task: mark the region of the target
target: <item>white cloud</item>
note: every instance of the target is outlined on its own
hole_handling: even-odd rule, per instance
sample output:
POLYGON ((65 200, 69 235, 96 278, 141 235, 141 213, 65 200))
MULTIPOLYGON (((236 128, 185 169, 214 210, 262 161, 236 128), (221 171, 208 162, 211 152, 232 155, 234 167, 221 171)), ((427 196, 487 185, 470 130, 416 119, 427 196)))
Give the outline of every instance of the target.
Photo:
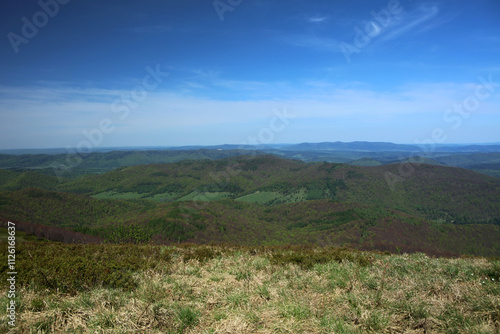
POLYGON ((307 18, 307 21, 311 23, 320 23, 325 22, 328 18, 324 16, 315 16, 307 18))
MULTIPOLYGON (((265 124, 274 116, 273 110, 285 107, 296 116, 294 123, 315 122, 318 128, 341 119, 352 125, 359 124, 360 120, 373 119, 385 120, 387 128, 397 119, 399 130, 416 132, 411 123, 401 125, 401 118, 419 119, 421 124, 428 124, 430 120, 440 123, 446 110, 474 95, 478 83, 441 83, 409 84, 390 91, 377 91, 356 85, 342 87, 319 81, 303 83, 310 88, 299 95, 288 94, 273 98, 242 99, 233 101, 206 98, 177 92, 151 91, 145 100, 137 103, 137 107, 129 109, 129 114, 122 119, 123 113, 112 112, 113 101, 126 91, 104 90, 91 90, 81 91, 69 88, 12 88, 0 87, 0 131, 5 145, 5 140, 22 142, 30 138, 31 142, 24 147, 33 147, 42 142, 47 146, 76 146, 84 137, 81 131, 97 129, 102 119, 110 119, 116 129, 105 137, 113 142, 128 140, 127 144, 133 143, 142 136, 154 139, 152 134, 195 133, 199 131, 206 135, 214 130, 221 139, 226 133, 234 138, 245 129, 252 133, 260 129, 258 124, 265 124)), ((499 117, 500 97, 492 97, 482 101, 471 117, 477 120, 499 117)), ((257 89, 253 82, 247 85, 257 89)))

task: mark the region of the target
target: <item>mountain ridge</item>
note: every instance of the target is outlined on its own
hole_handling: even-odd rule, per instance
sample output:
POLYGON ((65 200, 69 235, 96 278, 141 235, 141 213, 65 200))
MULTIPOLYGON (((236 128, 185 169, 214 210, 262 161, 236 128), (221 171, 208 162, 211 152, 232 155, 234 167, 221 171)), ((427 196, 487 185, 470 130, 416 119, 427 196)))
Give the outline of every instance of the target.
MULTIPOLYGON (((103 153, 115 151, 177 151, 181 150, 188 151, 204 149, 213 150, 265 150, 274 149, 295 150, 300 146, 316 149, 336 149, 345 150, 382 151, 385 149, 412 152, 427 152, 429 148, 416 144, 400 144, 389 142, 355 141, 351 142, 335 141, 319 142, 286 143, 276 144, 258 144, 254 145, 244 144, 198 145, 166 146, 149 146, 99 147, 93 147, 93 153, 103 153)), ((500 152, 500 143, 496 142, 491 143, 447 144, 441 144, 431 143, 433 150, 445 152, 500 152)), ((86 154, 79 152, 77 148, 46 148, 28 149, 0 149, 0 155, 20 155, 31 154, 29 155, 44 154, 54 155, 61 154, 86 154)))

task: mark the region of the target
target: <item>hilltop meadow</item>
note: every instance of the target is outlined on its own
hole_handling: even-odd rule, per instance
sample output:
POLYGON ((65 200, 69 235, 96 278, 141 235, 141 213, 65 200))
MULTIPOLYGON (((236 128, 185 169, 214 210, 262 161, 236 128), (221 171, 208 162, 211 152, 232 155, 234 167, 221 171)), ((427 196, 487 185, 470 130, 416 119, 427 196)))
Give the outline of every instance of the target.
MULTIPOLYGON (((5 316, 1 317, 0 328, 5 333, 119 333, 129 332, 150 333, 442 333, 498 333, 500 325, 500 260, 480 258, 434 258, 421 253, 394 255, 377 252, 365 252, 347 248, 303 246, 285 247, 202 246, 188 244, 179 246, 127 245, 73 245, 45 242, 19 243, 18 278, 19 289, 16 297, 18 316, 16 328, 9 327, 5 316)), ((0 303, 7 304, 6 284, 3 280, 0 303)), ((7 263, 5 254, 0 263, 7 263)))

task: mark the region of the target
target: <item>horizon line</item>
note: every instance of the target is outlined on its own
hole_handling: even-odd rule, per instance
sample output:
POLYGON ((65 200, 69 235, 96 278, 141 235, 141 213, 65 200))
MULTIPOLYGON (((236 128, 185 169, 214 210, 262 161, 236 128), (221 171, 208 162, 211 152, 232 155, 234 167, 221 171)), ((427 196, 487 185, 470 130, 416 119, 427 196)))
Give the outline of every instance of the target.
MULTIPOLYGON (((79 149, 76 147, 45 147, 39 148, 35 147, 13 148, 0 148, 0 151, 12 151, 35 150, 59 150, 72 151, 75 153, 85 154, 98 152, 103 150, 112 149, 120 149, 120 150, 136 148, 151 148, 172 149, 196 147, 205 148, 227 146, 238 146, 243 148, 241 149, 248 149, 248 147, 261 147, 284 146, 289 146, 307 144, 328 144, 341 143, 345 144, 360 143, 383 144, 405 145, 410 146, 421 147, 422 145, 411 143, 398 143, 387 141, 361 141, 332 141, 310 142, 284 143, 273 143, 250 145, 252 144, 230 144, 226 143, 222 144, 198 144, 176 145, 131 145, 109 146, 104 146, 92 148, 91 152, 75 152, 79 149)), ((466 143, 430 143, 438 147, 455 146, 473 146, 471 145, 485 146, 500 145, 500 142, 486 142, 473 143, 470 142, 466 143)))

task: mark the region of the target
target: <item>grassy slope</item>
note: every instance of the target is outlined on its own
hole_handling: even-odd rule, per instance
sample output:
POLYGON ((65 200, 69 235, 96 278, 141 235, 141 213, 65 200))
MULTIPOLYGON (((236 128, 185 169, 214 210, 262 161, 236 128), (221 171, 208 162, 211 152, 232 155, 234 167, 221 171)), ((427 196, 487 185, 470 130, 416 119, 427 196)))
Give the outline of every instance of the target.
MULTIPOLYGON (((335 249, 287 249, 216 247, 100 246, 90 247, 40 244, 20 246, 18 285, 17 312, 17 327, 13 329, 8 325, 5 313, 0 317, 0 331, 15 333, 41 332, 88 333, 100 332, 197 333, 466 333, 497 333, 500 326, 500 263, 479 258, 461 259, 430 258, 422 254, 387 255, 335 249), (64 266, 78 263, 82 268, 79 276, 66 272, 58 272, 54 263, 64 266), (92 270, 97 267, 101 269, 96 277, 92 270), (34 273, 29 279, 23 273, 34 273), (45 271, 47 280, 38 272, 45 271), (107 267, 108 276, 101 275, 107 267), (38 260, 30 260, 28 253, 38 260)), ((0 292, 0 304, 7 305, 6 284, 3 280, 0 292)), ((7 261, 3 253, 1 264, 7 261)))

